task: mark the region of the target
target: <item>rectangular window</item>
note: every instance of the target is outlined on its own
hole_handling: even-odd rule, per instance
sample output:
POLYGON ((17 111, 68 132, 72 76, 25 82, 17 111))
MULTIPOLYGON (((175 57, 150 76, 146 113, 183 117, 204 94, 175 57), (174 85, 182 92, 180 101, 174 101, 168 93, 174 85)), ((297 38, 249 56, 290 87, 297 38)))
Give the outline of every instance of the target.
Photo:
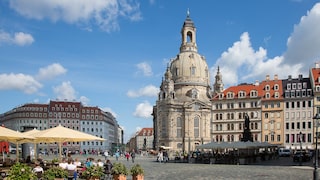
POLYGON ((289 112, 286 112, 285 116, 288 121, 289 118, 289 112))
POLYGON ((289 143, 289 134, 286 134, 285 137, 286 137, 285 142, 288 143, 289 143))
POLYGON ((291 108, 295 108, 295 103, 293 102, 291 102, 291 108))

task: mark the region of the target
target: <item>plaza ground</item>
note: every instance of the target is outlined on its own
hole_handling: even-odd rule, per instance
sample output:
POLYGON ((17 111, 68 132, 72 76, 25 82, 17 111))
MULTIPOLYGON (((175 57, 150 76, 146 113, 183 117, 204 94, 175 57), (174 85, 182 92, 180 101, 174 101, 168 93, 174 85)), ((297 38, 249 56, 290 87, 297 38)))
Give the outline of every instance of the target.
MULTIPOLYGON (((137 156, 135 162, 140 164, 145 169, 145 180, 195 180, 193 179, 200 180, 246 180, 250 179, 265 180, 277 180, 281 179, 294 180, 308 180, 313 179, 313 162, 311 161, 302 163, 301 167, 298 162, 293 162, 292 157, 281 157, 278 159, 264 161, 260 161, 254 164, 246 165, 237 165, 215 164, 206 164, 184 163, 177 163, 173 162, 165 163, 156 162, 156 157, 145 157, 137 156)), ((104 156, 86 156, 74 155, 73 158, 77 157, 83 161, 88 157, 92 157, 95 159, 104 159, 104 156)), ((125 164, 128 169, 133 165, 132 160, 128 161, 122 157, 118 161, 125 164)), ((114 163, 117 160, 113 157, 108 158, 114 163)), ((131 180, 132 178, 129 174, 126 180, 131 180)), ((51 159, 54 157, 42 157, 45 159, 51 159)))

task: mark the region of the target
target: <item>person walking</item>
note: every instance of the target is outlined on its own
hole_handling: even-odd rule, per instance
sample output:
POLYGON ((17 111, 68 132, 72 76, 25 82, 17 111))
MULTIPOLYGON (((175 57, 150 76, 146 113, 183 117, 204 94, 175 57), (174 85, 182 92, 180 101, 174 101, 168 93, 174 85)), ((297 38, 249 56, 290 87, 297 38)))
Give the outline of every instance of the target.
POLYGON ((134 163, 135 159, 135 155, 136 157, 135 153, 134 149, 133 149, 130 155, 131 155, 132 163, 134 163))
POLYGON ((161 151, 159 151, 158 156, 158 160, 160 164, 163 160, 163 152, 161 151))
POLYGON ((111 172, 113 165, 109 159, 107 159, 104 165, 104 171, 106 172, 104 172, 106 176, 105 177, 106 180, 111 180, 112 178, 111 172))
POLYGON ((117 152, 115 154, 116 160, 118 161, 120 154, 119 150, 117 150, 117 152))
POLYGON ((167 151, 164 151, 163 154, 163 159, 164 163, 168 162, 168 155, 167 151))
POLYGON ((129 161, 130 155, 130 154, 131 153, 127 152, 126 151, 125 156, 127 160, 128 161, 129 161))
POLYGON ((105 150, 104 154, 105 158, 105 160, 107 160, 109 155, 108 150, 105 150))

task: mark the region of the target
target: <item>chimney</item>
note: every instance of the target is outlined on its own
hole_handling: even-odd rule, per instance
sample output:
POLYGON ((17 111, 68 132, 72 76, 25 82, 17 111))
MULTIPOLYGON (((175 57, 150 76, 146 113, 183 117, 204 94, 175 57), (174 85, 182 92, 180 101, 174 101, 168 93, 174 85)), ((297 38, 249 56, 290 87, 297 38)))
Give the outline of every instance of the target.
POLYGON ((256 80, 254 85, 257 86, 259 86, 259 80, 256 80))
POLYGON ((276 73, 274 76, 274 80, 278 80, 278 75, 276 73))
POLYGON ((315 64, 315 68, 319 68, 319 63, 317 61, 315 64))
POLYGON ((270 76, 268 75, 266 75, 266 80, 269 81, 270 80, 270 76))

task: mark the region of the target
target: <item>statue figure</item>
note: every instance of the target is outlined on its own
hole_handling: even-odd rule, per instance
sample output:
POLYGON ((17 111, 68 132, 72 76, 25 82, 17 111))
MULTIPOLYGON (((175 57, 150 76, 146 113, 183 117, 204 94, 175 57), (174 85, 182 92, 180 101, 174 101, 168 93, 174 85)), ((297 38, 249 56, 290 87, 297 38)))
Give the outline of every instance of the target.
POLYGON ((245 129, 249 129, 250 125, 249 127, 250 121, 248 114, 246 112, 245 117, 245 129))
POLYGON ((244 117, 245 122, 244 123, 243 135, 241 139, 241 141, 245 141, 243 142, 249 141, 253 141, 253 139, 249 126, 250 128, 250 120, 248 114, 246 113, 244 117))

